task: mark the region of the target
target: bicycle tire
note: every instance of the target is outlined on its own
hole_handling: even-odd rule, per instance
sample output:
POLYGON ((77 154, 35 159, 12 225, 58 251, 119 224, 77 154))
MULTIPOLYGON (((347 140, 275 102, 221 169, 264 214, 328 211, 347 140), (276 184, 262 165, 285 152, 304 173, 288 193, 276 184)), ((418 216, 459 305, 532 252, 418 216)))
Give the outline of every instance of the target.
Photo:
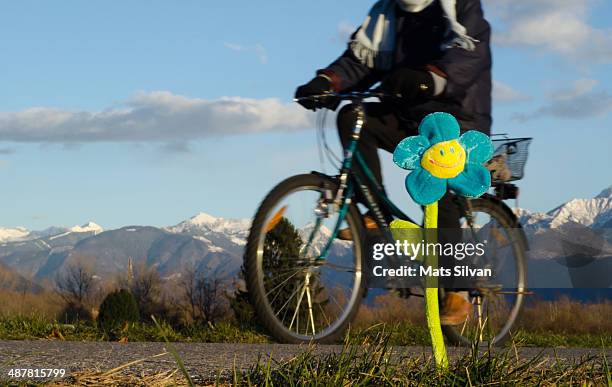
MULTIPOLYGON (((244 262, 247 289, 251 303, 260 322, 274 338, 280 342, 297 344, 307 342, 332 343, 341 338, 344 332, 357 313, 365 290, 365 276, 361 274, 356 296, 357 302, 353 302, 342 321, 336 325, 334 329, 322 335, 309 337, 297 335, 288 330, 276 316, 268 301, 263 283, 261 261, 257 254, 263 236, 265 239, 265 225, 269 215, 274 209, 276 204, 289 194, 303 188, 317 189, 315 188, 330 189, 334 192, 338 189, 338 183, 331 178, 321 174, 312 173, 297 175, 286 179, 273 188, 263 200, 255 214, 248 238, 245 251, 244 262)), ((363 222, 360 214, 355 205, 351 204, 346 215, 346 220, 353 235, 354 251, 361 268, 365 268, 363 249, 363 222)))
MULTIPOLYGON (((512 245, 514 250, 517 270, 517 289, 522 290, 526 290, 527 284, 527 271, 525 257, 525 252, 527 248, 524 237, 518 221, 510 209, 501 201, 489 195, 486 195, 480 198, 470 200, 470 206, 473 211, 480 211, 487 214, 498 221, 504 229, 513 231, 512 245)), ((515 304, 511 313, 504 326, 504 331, 501 335, 497 334, 494 336, 492 342, 481 342, 480 345, 485 345, 500 346, 504 345, 511 336, 511 330, 521 313, 525 295, 524 292, 517 294, 515 304)), ((473 340, 466 337, 461 334, 457 326, 443 325, 442 330, 449 344, 459 346, 468 346, 473 345, 473 340)), ((440 299, 444 300, 444 289, 440 289, 440 299)))

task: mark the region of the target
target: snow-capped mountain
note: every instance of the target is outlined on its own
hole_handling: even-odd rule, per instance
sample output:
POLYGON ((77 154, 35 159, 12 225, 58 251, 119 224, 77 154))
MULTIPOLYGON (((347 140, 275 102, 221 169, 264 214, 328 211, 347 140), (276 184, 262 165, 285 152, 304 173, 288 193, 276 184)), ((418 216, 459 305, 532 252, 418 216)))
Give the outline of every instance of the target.
MULTIPOLYGON (((106 230, 92 222, 79 226, 69 227, 52 227, 39 231, 31 231, 24 228, 0 228, 0 264, 20 275, 33 277, 35 281, 45 278, 52 279, 68 265, 77 261, 86 259, 99 276, 106 278, 115 278, 118 273, 124 272, 129 258, 137 265, 143 264, 155 267, 165 276, 171 276, 181 271, 185 265, 192 265, 225 276, 233 276, 239 271, 246 241, 251 223, 250 219, 228 219, 204 213, 200 213, 173 226, 161 228, 142 226, 129 226, 113 230, 106 230)), ((591 199, 574 199, 546 213, 517 209, 515 211, 529 238, 544 232, 545 236, 531 246, 538 259, 558 256, 568 249, 568 242, 580 242, 576 236, 579 232, 588 243, 603 238, 599 256, 612 252, 612 237, 606 229, 612 230, 612 186, 591 199), (550 241, 559 241, 559 235, 564 238, 564 242, 555 247, 550 241)), ((331 253, 336 258, 350 257, 350 242, 335 241, 331 253)), ((314 249, 321 250, 331 232, 328 228, 321 228, 313 243, 314 249)), ((298 230, 303 239, 309 237, 310 225, 298 230)))
MULTIPOLYGON (((332 230, 322 225, 321 225, 311 244, 311 248, 318 253, 324 249, 328 242, 332 234, 332 230)), ((332 246, 333 253, 337 255, 344 255, 349 253, 352 246, 352 242, 335 239, 332 246)), ((310 236, 314 227, 314 222, 298 230, 298 233, 303 241, 306 242, 310 236)))
POLYGON ((601 191, 595 198, 611 198, 612 196, 612 186, 609 187, 601 191))
POLYGON ((0 229, 0 262, 21 275, 29 275, 38 280, 45 278, 53 278, 67 266, 78 261, 86 260, 88 265, 102 278, 114 278, 119 273, 125 272, 128 259, 132 259, 135 265, 143 264, 157 268, 165 277, 180 272, 187 266, 192 266, 213 272, 221 276, 232 276, 238 271, 242 262, 242 255, 251 220, 217 218, 211 215, 201 213, 177 225, 164 228, 141 226, 129 226, 112 230, 105 230, 94 222, 72 227, 52 227, 39 231, 31 231, 24 228, 0 229))
POLYGON ((103 231, 103 228, 99 225, 93 222, 89 222, 81 226, 75 226, 71 228, 70 227, 70 232, 90 232, 99 233, 103 231))
POLYGON ((612 285, 610 273, 612 266, 612 187, 608 187, 594 197, 586 199, 573 199, 547 212, 532 212, 522 209, 515 210, 524 229, 529 243, 528 260, 528 283, 535 288, 608 288, 612 285))
POLYGON ((227 219, 213 216, 202 212, 185 221, 173 226, 164 228, 165 231, 175 234, 183 234, 190 235, 208 245, 214 250, 219 251, 226 250, 236 254, 241 254, 247 238, 251 223, 251 219, 227 219))
POLYGON ((31 231, 23 227, 9 228, 0 228, 0 243, 15 242, 26 241, 49 237, 59 237, 67 235, 71 233, 91 233, 96 234, 104 231, 102 227, 91 221, 83 225, 78 225, 71 227, 50 227, 46 229, 38 231, 31 231))
POLYGON ((0 243, 12 241, 22 240, 27 237, 30 233, 26 228, 20 227, 14 228, 0 228, 0 243))
POLYGON ((66 231, 62 233, 56 234, 52 234, 48 235, 49 239, 53 239, 60 238, 67 235, 74 233, 92 233, 95 235, 104 231, 102 227, 97 224, 93 222, 89 222, 81 226, 74 226, 70 228, 66 231))
POLYGON ((573 199, 561 205, 546 213, 538 212, 533 212, 523 209, 516 209, 515 212, 524 228, 533 230, 551 228, 558 228, 568 224, 576 224, 595 229, 599 228, 610 227, 612 220, 612 186, 605 189, 594 198, 586 199, 573 199))
POLYGON ((235 243, 241 245, 246 244, 246 240, 251 223, 251 219, 228 219, 217 217, 201 212, 193 217, 174 226, 164 228, 168 231, 174 233, 184 233, 192 235, 204 236, 222 234, 235 243))
POLYGON ((599 195, 591 199, 574 199, 553 210, 548 213, 554 218, 551 222, 551 227, 555 227, 558 225, 569 222, 579 223, 585 226, 596 228, 601 227, 612 219, 612 187, 603 190, 599 195))

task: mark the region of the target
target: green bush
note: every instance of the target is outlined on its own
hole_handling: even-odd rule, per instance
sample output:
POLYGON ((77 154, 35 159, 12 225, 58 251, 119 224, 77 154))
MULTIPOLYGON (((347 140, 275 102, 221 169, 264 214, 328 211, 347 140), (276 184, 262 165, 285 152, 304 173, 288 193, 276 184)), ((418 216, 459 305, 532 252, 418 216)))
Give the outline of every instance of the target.
POLYGON ((137 322, 139 319, 139 309, 136 301, 133 295, 128 291, 122 288, 121 290, 115 291, 106 296, 100 307, 98 318, 98 325, 107 333, 113 333, 120 329, 127 323, 137 322))

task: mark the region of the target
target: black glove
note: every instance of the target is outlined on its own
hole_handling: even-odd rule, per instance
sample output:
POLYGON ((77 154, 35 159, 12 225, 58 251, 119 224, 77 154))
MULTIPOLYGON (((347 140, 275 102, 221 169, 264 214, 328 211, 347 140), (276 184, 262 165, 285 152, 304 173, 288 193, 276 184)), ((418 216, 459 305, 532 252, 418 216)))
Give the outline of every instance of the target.
POLYGON ((432 75, 427 71, 420 71, 407 68, 400 68, 391 73, 388 77, 383 80, 381 84, 381 90, 386 93, 395 96, 401 97, 402 102, 412 104, 420 103, 432 97, 434 92, 434 83, 432 75))
MULTIPOLYGON (((307 83, 298 87, 295 93, 295 98, 299 98, 328 93, 333 91, 330 80, 322 76, 317 76, 307 83)), ((337 98, 325 97, 324 98, 299 100, 298 103, 307 109, 312 110, 319 108, 326 108, 335 109, 338 104, 337 98)))

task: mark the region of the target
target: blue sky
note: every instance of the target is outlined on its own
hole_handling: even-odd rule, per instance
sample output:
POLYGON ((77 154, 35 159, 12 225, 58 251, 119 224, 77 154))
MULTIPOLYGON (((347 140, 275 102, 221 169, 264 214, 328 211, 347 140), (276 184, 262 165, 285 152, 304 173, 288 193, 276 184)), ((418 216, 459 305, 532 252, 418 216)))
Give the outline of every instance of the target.
MULTIPOLYGON (((3 59, 0 63, 0 175, 2 183, 0 227, 24 226, 36 230, 52 225, 76 225, 92 220, 108 228, 131 224, 172 225, 201 211, 224 217, 250 217, 266 192, 285 176, 320 168, 311 115, 290 102, 295 88, 344 51, 347 34, 362 21, 372 1, 352 0, 293 2, 271 0, 266 2, 132 1, 119 2, 97 1, 0 1, 0 39, 3 59)), ((538 211, 550 209, 574 197, 591 197, 611 184, 612 104, 610 65, 612 61, 612 3, 604 1, 571 0, 485 0, 485 11, 494 28, 494 132, 535 137, 525 180, 521 181, 521 206, 538 211)), ((389 156, 383 154, 386 180, 391 196, 401 204, 410 202, 403 188, 404 171, 389 164, 389 156)), ((332 126, 328 135, 336 141, 332 126)))

